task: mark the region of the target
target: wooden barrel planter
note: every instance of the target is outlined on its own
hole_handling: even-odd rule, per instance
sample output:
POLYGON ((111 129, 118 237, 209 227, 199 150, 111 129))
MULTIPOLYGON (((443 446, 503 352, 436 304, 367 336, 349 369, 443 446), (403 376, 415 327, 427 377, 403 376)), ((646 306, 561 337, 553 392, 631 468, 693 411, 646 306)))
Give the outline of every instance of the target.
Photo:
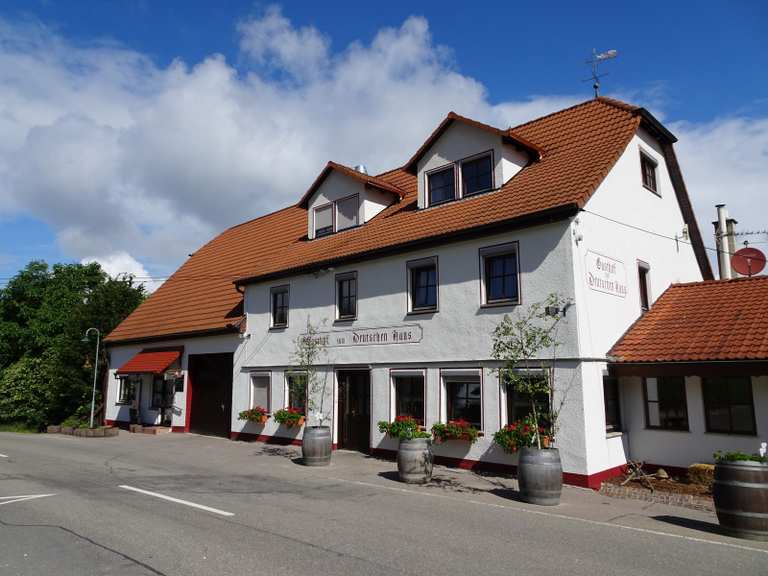
POLYGON ((304 465, 311 466, 326 466, 330 464, 332 443, 331 430, 329 426, 309 426, 304 429, 302 444, 302 456, 304 465))
POLYGON ((551 506, 559 504, 562 487, 562 469, 559 451, 553 448, 543 449, 525 447, 520 450, 517 471, 519 490, 522 499, 526 502, 539 505, 551 506))
POLYGON ((730 461, 716 463, 714 474, 713 497, 719 524, 728 532, 736 537, 764 541, 768 541, 768 463, 749 461, 730 461))
POLYGON ((405 483, 416 484, 423 484, 429 482, 432 476, 433 462, 433 456, 431 448, 431 439, 427 438, 415 438, 411 439, 401 439, 397 456, 397 460, 398 472, 400 480, 405 483))

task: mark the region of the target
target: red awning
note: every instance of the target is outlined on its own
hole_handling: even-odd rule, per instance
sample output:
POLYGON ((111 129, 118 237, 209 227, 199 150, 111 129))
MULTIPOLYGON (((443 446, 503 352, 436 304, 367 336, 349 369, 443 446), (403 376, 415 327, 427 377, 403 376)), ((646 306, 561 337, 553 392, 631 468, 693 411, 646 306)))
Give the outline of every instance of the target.
POLYGON ((145 350, 137 354, 124 364, 117 370, 117 374, 136 373, 145 373, 160 374, 164 372, 181 356, 181 350, 165 350, 161 351, 155 350, 145 350))

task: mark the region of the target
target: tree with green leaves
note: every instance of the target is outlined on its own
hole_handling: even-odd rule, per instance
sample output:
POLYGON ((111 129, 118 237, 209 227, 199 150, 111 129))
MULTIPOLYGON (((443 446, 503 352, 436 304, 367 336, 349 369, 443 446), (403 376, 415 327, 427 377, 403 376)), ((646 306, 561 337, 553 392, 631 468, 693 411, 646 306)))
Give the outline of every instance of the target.
POLYGON ((531 411, 529 415, 534 439, 537 447, 542 448, 542 442, 540 430, 544 429, 551 437, 556 437, 557 421, 564 397, 555 409, 554 387, 556 352, 558 344, 556 336, 558 326, 564 315, 568 302, 560 296, 552 293, 545 300, 531 304, 525 311, 518 311, 514 318, 506 315, 493 331, 492 357, 503 362, 503 366, 499 370, 499 378, 529 401, 531 411), (550 402, 545 410, 538 406, 536 398, 546 394, 550 402), (541 358, 542 352, 552 352, 551 360, 541 358))
POLYGON ((328 336, 320 333, 320 326, 312 324, 309 318, 307 318, 306 332, 297 336, 294 341, 294 349, 292 355, 292 361, 299 369, 306 379, 306 394, 307 418, 311 414, 314 420, 319 426, 323 426, 325 421, 331 419, 329 414, 325 409, 326 392, 328 375, 325 371, 321 373, 317 367, 326 354, 328 343, 328 336))
MULTIPOLYGON (((85 330, 93 325, 106 335, 145 299, 146 295, 143 285, 136 285, 130 276, 111 278, 96 264, 56 264, 50 267, 44 262, 32 261, 0 290, 0 423, 13 423, 36 429, 60 421, 76 412, 79 406, 90 402, 95 346, 81 341, 85 330)), ((99 361, 101 381, 107 365, 106 353, 102 351, 99 361)))

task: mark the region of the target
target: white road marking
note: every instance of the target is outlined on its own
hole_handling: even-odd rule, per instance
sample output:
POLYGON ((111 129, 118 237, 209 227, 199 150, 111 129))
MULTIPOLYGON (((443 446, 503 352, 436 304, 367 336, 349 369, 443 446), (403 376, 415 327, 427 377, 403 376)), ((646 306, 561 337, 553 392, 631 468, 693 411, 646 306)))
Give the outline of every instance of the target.
POLYGON ((35 495, 6 496, 0 498, 0 506, 7 504, 42 498, 56 495, 54 494, 37 494, 35 495))
POLYGON ((0 458, 8 458, 8 456, 4 454, 0 454, 0 458))
POLYGON ((475 500, 462 500, 441 494, 429 493, 392 486, 385 486, 367 482, 331 477, 325 477, 325 479, 354 484, 369 487, 415 495, 446 499, 456 502, 462 502, 494 508, 503 509, 535 515, 579 522, 591 525, 614 528, 701 543, 715 545, 764 554, 768 555, 768 550, 726 542, 695 537, 614 523, 570 516, 564 514, 548 512, 475 500))
POLYGON ((120 488, 158 498, 168 501, 184 505, 224 516, 234 516, 234 513, 229 512, 180 499, 130 486, 124 485, 119 485, 120 488))

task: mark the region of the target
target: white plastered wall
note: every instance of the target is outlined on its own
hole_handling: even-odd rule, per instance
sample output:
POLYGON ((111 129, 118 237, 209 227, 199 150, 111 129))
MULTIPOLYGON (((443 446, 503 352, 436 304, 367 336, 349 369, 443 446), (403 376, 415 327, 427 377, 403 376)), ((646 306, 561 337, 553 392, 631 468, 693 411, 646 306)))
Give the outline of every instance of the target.
POLYGON ((685 467, 698 462, 712 462, 714 451, 741 451, 749 453, 757 452, 761 442, 768 442, 768 376, 751 376, 757 435, 750 436, 706 432, 701 380, 700 376, 686 376, 685 381, 689 431, 672 431, 646 428, 643 389, 643 378, 639 377, 620 377, 620 390, 624 407, 623 424, 629 435, 629 450, 631 458, 659 465, 685 467))
POLYGON ((638 262, 649 265, 649 298, 653 302, 671 283, 697 281, 703 279, 692 246, 682 238, 684 221, 660 146, 642 127, 630 142, 622 155, 572 225, 573 274, 579 322, 578 329, 579 350, 581 357, 593 360, 583 364, 583 400, 586 406, 584 426, 587 441, 586 452, 590 474, 624 464, 628 446, 633 444, 632 432, 606 435, 602 379, 606 371, 606 353, 641 314, 638 269, 638 262), (591 288, 586 274, 594 271, 595 254, 617 266, 617 273, 607 275, 606 279, 622 283, 627 290, 624 296, 591 288), (657 161, 658 195, 643 186, 640 165, 640 150, 657 161))

